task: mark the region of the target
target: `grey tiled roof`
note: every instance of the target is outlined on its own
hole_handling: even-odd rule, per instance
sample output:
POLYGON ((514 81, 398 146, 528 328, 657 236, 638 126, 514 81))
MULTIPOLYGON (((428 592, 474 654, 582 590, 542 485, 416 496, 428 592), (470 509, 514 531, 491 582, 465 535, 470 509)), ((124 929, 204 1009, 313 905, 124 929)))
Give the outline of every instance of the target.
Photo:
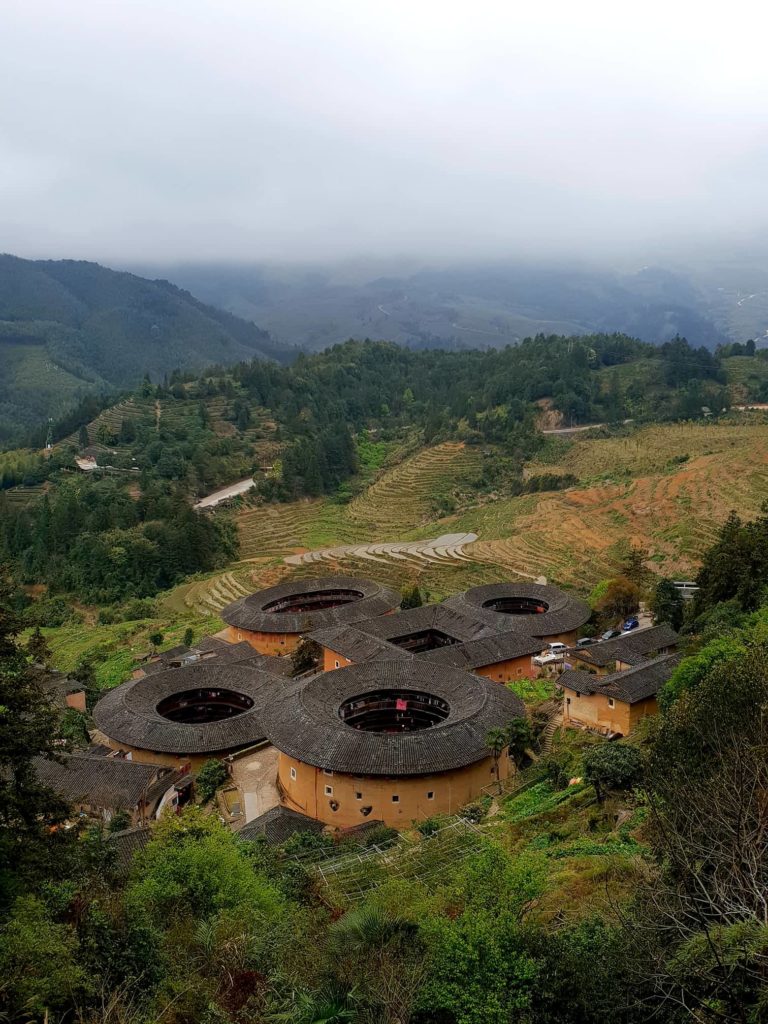
POLYGON ((619 637, 582 648, 576 648, 569 652, 569 656, 579 661, 599 667, 605 667, 618 660, 630 665, 641 664, 660 651, 676 647, 679 642, 679 635, 667 624, 660 624, 656 626, 624 633, 619 637))
POLYGON ((359 630, 384 640, 390 640, 430 630, 437 630, 450 636, 461 642, 472 640, 478 637, 490 635, 493 631, 486 622, 473 615, 468 615, 451 607, 447 602, 421 606, 374 618, 358 623, 359 630))
POLYGON ((465 766, 489 756, 485 740, 488 732, 526 714, 522 703, 510 690, 467 672, 415 659, 359 664, 286 685, 264 711, 265 732, 276 747, 290 756, 323 769, 361 775, 408 776, 444 771, 465 766), (450 709, 446 719, 428 728, 412 732, 384 733, 358 730, 343 722, 338 711, 344 701, 376 690, 419 690, 445 700, 450 709))
POLYGON ((309 635, 309 638, 324 647, 356 663, 380 659, 390 660, 409 659, 412 655, 387 641, 371 635, 354 626, 341 625, 315 631, 309 635))
POLYGON ((499 662, 524 656, 538 654, 543 646, 541 641, 523 634, 507 632, 429 651, 419 656, 433 662, 468 669, 479 668, 499 662))
POLYGON ((93 718, 99 729, 112 740, 145 750, 185 755, 232 750, 252 744, 264 738, 265 734, 262 718, 263 707, 286 683, 274 675, 252 667, 250 663, 220 663, 217 658, 124 683, 107 693, 93 709, 93 718), (174 694, 199 688, 228 689, 247 695, 254 703, 250 709, 223 721, 200 724, 188 724, 171 721, 157 713, 157 706, 160 701, 174 694))
POLYGON ((73 754, 64 756, 62 763, 39 757, 34 760, 35 771, 40 782, 69 802, 86 804, 107 809, 134 809, 141 801, 150 806, 180 777, 180 773, 162 765, 133 762, 118 758, 73 754))
POLYGON ((296 580, 242 598, 225 607, 220 616, 230 625, 253 631, 272 633, 305 633, 328 626, 353 622, 387 613, 398 607, 401 598, 398 593, 371 580, 344 576, 333 576, 316 579, 296 580), (277 612, 264 610, 266 606, 291 596, 339 589, 356 591, 362 594, 361 598, 335 607, 299 612, 277 612))
POLYGON ((115 852, 115 866, 121 874, 127 873, 130 868, 133 857, 146 846, 151 837, 152 831, 148 825, 141 825, 108 835, 107 840, 109 845, 115 852))
POLYGON ((584 695, 601 694, 631 704, 647 699, 655 695, 671 676, 682 656, 673 653, 664 655, 623 671, 600 677, 581 670, 566 670, 559 678, 560 685, 584 695))
POLYGON ((551 636, 579 628, 589 619, 591 612, 587 604, 553 586, 528 583, 490 584, 474 588, 446 600, 445 605, 469 617, 478 619, 493 627, 493 631, 511 631, 538 637, 551 636), (488 603, 496 600, 515 597, 522 597, 540 601, 547 606, 547 610, 541 613, 523 614, 506 614, 495 611, 488 603))
POLYGON ((162 652, 158 660, 144 665, 143 670, 145 675, 154 675, 175 668, 182 668, 202 662, 208 665, 215 660, 218 664, 247 662, 256 668, 284 677, 292 676, 293 667, 290 658, 281 658, 262 654, 245 641, 232 644, 215 637, 206 637, 193 647, 181 646, 162 652))
POLYGON ((40 674, 40 684, 41 688, 55 705, 62 708, 67 707, 66 698, 68 694, 82 692, 84 686, 75 679, 71 679, 57 671, 47 671, 40 674))
POLYGON ((274 846, 280 845, 287 841, 292 835, 299 832, 320 833, 324 828, 324 823, 292 810, 281 806, 276 806, 249 822, 237 832, 237 838, 245 840, 252 840, 258 836, 264 836, 268 844, 274 846))

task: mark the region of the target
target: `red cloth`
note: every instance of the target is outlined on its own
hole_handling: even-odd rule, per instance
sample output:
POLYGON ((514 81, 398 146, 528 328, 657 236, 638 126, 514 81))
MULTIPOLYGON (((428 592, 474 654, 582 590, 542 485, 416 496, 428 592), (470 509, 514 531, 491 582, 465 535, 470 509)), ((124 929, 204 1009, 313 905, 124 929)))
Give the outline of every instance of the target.
POLYGON ((402 698, 396 698, 396 710, 401 711, 405 711, 408 707, 408 701, 402 698))

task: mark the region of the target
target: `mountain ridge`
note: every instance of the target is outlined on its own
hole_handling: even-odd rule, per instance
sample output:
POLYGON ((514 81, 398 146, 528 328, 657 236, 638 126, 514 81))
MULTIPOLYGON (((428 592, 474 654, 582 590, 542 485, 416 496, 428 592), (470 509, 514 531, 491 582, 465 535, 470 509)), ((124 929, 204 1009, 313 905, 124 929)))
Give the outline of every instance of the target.
POLYGON ((6 253, 0 256, 0 441, 17 439, 23 430, 63 411, 86 392, 133 386, 147 371, 155 380, 181 366, 187 370, 260 358, 282 358, 286 347, 274 344, 268 332, 221 309, 206 305, 187 291, 164 279, 147 279, 126 271, 110 269, 94 262, 70 260, 27 260, 6 253))

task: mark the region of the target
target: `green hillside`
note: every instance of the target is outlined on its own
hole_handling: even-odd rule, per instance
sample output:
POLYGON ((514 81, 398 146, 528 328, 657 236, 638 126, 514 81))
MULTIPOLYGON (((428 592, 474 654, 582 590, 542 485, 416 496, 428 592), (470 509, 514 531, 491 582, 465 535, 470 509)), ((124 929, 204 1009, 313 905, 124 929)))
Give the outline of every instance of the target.
POLYGON ((60 415, 80 393, 134 385, 147 371, 156 379, 178 367, 190 369, 276 355, 278 351, 266 333, 251 323, 206 305, 166 281, 152 281, 83 261, 30 261, 3 254, 0 258, 0 443, 11 441, 47 417, 60 415))

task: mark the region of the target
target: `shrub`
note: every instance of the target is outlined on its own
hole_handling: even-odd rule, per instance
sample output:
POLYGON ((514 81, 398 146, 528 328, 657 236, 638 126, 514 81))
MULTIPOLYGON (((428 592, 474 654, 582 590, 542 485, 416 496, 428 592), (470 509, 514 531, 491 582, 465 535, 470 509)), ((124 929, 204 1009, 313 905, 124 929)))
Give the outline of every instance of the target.
POLYGON ((223 761, 216 759, 210 759, 204 762, 197 774, 195 784, 201 800, 205 803, 212 798, 217 790, 228 778, 227 768, 223 761))
POLYGON ((55 628, 67 624, 74 624, 82 622, 83 618, 65 598, 58 596, 42 598, 27 609, 25 616, 30 624, 50 628, 55 628))
POLYGON ((115 833, 121 831, 130 827, 131 823, 130 814, 124 810, 119 810, 113 814, 108 825, 108 831, 111 833, 115 833))

